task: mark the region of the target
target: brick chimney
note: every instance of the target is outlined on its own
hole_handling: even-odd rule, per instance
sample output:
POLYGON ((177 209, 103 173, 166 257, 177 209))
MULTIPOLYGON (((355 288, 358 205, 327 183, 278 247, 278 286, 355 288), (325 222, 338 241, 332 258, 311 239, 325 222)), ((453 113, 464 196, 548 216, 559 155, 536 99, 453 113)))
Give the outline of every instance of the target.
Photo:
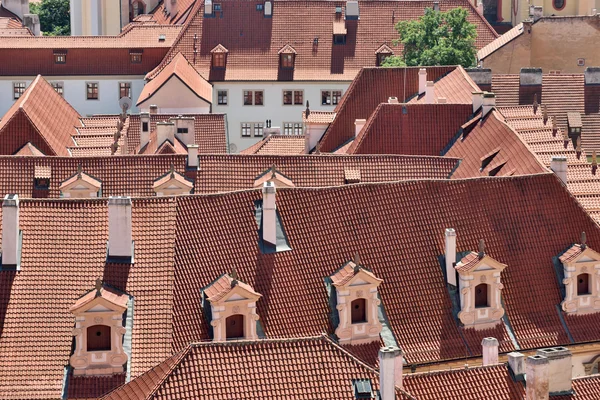
POLYGON ((167 122, 163 121, 156 124, 157 140, 157 147, 160 147, 164 142, 168 140, 172 144, 174 144, 175 132, 176 128, 174 122, 167 122))
POLYGON ((524 379, 525 369, 524 360, 524 354, 517 352, 512 352, 508 354, 508 361, 509 367, 513 374, 515 378, 515 380, 519 381, 524 379))
POLYGON ((519 98, 519 105, 529 105, 533 104, 534 98, 536 95, 539 102, 542 100, 542 68, 521 68, 520 73, 519 98))
POLYGON ((113 258, 124 259, 132 261, 133 257, 132 226, 132 203, 130 197, 118 197, 110 197, 108 201, 108 222, 109 228, 108 251, 108 257, 113 258))
POLYGON ((452 285, 457 286, 456 275, 456 271, 454 267, 456 263, 456 231, 452 228, 447 228, 445 231, 445 263, 447 279, 447 282, 452 285))
POLYGON ((147 145, 149 141, 150 131, 150 113, 146 113, 142 112, 144 113, 140 113, 140 148, 142 148, 147 145))
POLYGON ((549 400, 549 361, 547 357, 538 355, 526 357, 526 396, 527 400, 549 400))
POLYGON ((495 94, 490 92, 484 92, 483 96, 482 109, 482 118, 485 118, 495 106, 496 101, 495 94))
POLYGON ((198 155, 199 151, 199 146, 195 144, 189 144, 191 145, 187 145, 188 154, 187 161, 187 167, 193 169, 197 169, 199 165, 199 159, 198 155))
POLYGON ((19 215, 19 199, 17 194, 7 194, 4 198, 2 205, 2 255, 1 259, 3 268, 19 268, 20 260, 20 238, 19 215))
POLYGON ((492 337, 487 337, 482 340, 482 346, 483 366, 495 365, 498 364, 498 352, 499 344, 497 339, 492 337))
POLYGON ((572 393, 572 353, 565 347, 554 347, 537 350, 536 355, 546 357, 548 361, 549 393, 551 395, 566 395, 572 393))
POLYGON ((567 186, 567 158, 564 156, 552 156, 550 168, 560 179, 567 186))
POLYGON ((396 398, 395 387, 403 388, 402 375, 403 359, 401 350, 395 346, 388 346, 380 349, 379 354, 380 376, 380 390, 381 400, 395 400, 396 398))
POLYGON ((435 102, 434 86, 434 82, 432 81, 427 81, 426 85, 425 96, 425 103, 428 104, 434 104, 435 102))
POLYGON ((483 93, 485 92, 477 91, 476 92, 472 92, 473 114, 474 114, 482 107, 483 101, 483 93))
POLYGON ((262 192, 263 196, 262 225, 263 241, 275 246, 276 244, 276 223, 277 219, 276 212, 276 190, 275 183, 271 181, 268 181, 263 184, 262 192))
POLYGON ((355 122, 355 137, 357 137, 362 129, 366 123, 366 119, 356 119, 355 122))
POLYGON ((420 95, 424 94, 426 90, 427 76, 427 72, 425 68, 420 68, 418 73, 419 79, 419 84, 418 95, 420 95))

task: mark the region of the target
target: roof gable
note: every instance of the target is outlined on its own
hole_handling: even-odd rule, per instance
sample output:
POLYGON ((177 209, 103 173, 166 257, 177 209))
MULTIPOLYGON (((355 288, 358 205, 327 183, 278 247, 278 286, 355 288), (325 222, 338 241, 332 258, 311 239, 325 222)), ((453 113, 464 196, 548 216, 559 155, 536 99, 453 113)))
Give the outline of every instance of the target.
POLYGON ((96 288, 78 299, 75 303, 69 310, 72 314, 79 314, 87 312, 118 312, 122 313, 126 310, 129 297, 127 294, 118 291, 103 284, 99 278, 96 283, 96 288))
POLYGON ((466 256, 459 261, 455 267, 458 272, 465 273, 470 273, 480 271, 490 270, 491 269, 500 271, 504 270, 508 266, 505 264, 503 264, 497 261, 486 254, 480 255, 480 253, 475 252, 471 252, 466 256))

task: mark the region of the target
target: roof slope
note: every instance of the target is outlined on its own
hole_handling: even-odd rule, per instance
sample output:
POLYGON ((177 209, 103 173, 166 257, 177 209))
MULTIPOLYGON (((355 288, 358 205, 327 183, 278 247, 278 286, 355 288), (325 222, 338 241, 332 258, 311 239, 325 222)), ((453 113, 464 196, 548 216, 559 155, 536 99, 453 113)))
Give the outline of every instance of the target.
POLYGON ((0 121, 0 134, 2 138, 1 153, 6 154, 12 154, 29 142, 33 144, 45 153, 51 155, 69 155, 67 148, 72 145, 71 135, 75 133, 75 127, 81 126, 80 116, 74 108, 61 96, 55 90, 45 79, 38 75, 16 102, 11 107, 0 121))
POLYGON ((304 135, 269 135, 240 153, 242 154, 251 154, 274 155, 295 155, 304 154, 305 150, 305 139, 304 135))
MULTIPOLYGON (((456 104, 472 105, 473 101, 473 92, 481 90, 468 74, 462 66, 458 66, 453 70, 443 76, 434 83, 434 99, 436 103, 442 103, 441 99, 447 103, 456 104)), ((416 103, 425 104, 426 101, 424 93, 411 99, 408 103, 416 103)))
POLYGON ((486 45, 477 52, 477 56, 478 60, 483 60, 491 54, 500 48, 509 43, 513 40, 520 36, 524 31, 522 22, 520 23, 491 42, 486 45))

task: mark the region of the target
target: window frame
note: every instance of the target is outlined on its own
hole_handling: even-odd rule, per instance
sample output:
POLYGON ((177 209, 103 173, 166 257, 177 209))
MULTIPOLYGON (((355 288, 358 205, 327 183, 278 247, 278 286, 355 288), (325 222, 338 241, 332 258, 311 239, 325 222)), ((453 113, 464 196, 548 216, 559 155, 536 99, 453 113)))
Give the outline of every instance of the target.
POLYGON ((321 105, 328 106, 334 105, 332 104, 331 104, 333 100, 332 97, 332 90, 324 89, 325 90, 321 90, 321 105), (329 103, 325 102, 324 101, 324 93, 329 93, 328 97, 329 99, 329 103))
POLYGON ((226 89, 222 89, 224 90, 217 90, 217 101, 218 99, 217 105, 228 105, 228 90, 226 89), (225 93, 224 97, 225 101, 223 103, 222 99, 223 99, 222 93, 225 93))
POLYGON ((227 54, 222 52, 214 52, 216 53, 212 53, 211 62, 211 67, 215 69, 225 69, 226 65, 226 58, 227 54))
POLYGON ((245 321, 246 316, 238 313, 239 314, 234 314, 230 315, 225 318, 225 340, 238 340, 246 338, 245 321), (241 322, 241 327, 236 327, 237 331, 241 330, 241 336, 230 336, 229 333, 230 331, 228 322, 230 321, 241 322))
POLYGON ((577 296, 587 296, 592 295, 591 285, 592 281, 592 275, 586 272, 582 272, 576 276, 577 290, 577 296), (586 291, 584 292, 580 291, 580 280, 584 274, 587 281, 586 283, 585 281, 586 291))
POLYGON ((242 122, 240 123, 241 131, 241 138, 251 138, 252 136, 252 132, 253 124, 250 122, 242 122), (245 128, 247 128, 248 135, 244 135, 245 128))
POLYGON ((353 300, 350 304, 351 311, 350 312, 351 325, 354 325, 368 323, 368 316, 367 307, 368 303, 366 299, 360 297, 353 300), (354 309, 362 304, 362 318, 355 319, 354 309))
POLYGON ((108 325, 100 324, 89 326, 86 329, 86 352, 90 353, 101 352, 108 352, 112 351, 112 327, 108 325), (90 334, 93 330, 97 330, 97 327, 104 327, 103 331, 109 331, 104 333, 108 333, 108 344, 109 344, 108 348, 104 347, 95 349, 90 349, 90 334))
POLYGON ((130 53, 130 63, 135 64, 141 64, 142 62, 142 53, 130 53))
POLYGON ((262 89, 243 89, 242 94, 242 102, 244 106, 264 106, 264 90, 262 89), (261 93, 260 94, 261 103, 257 105, 257 93, 261 93), (247 93, 250 94, 251 103, 246 103, 247 97, 247 93))
POLYGON ((27 89, 27 82, 23 81, 14 81, 13 84, 13 100, 17 100, 21 98, 21 97, 27 89), (17 94, 17 85, 21 85, 22 83, 23 87, 19 86, 18 88, 19 90, 18 95, 19 96, 15 97, 17 94))
POLYGON ((66 64, 66 58, 67 54, 65 53, 54 53, 54 63, 57 64, 66 64))
POLYGON ((264 125, 266 125, 262 122, 254 122, 256 123, 252 123, 252 131, 253 137, 258 138, 263 138, 264 136, 264 125), (260 134, 257 134, 257 129, 260 129, 260 134))
POLYGON ((333 45, 345 45, 346 43, 346 36, 348 35, 334 34, 333 37, 333 45))
POLYGON ((64 82, 62 81, 51 81, 49 82, 55 91, 57 93, 64 98, 64 82), (61 92, 58 91, 56 86, 54 85, 60 85, 61 92))
POLYGON ((292 90, 288 90, 284 89, 283 91, 282 102, 283 105, 293 105, 294 91, 292 90), (289 102, 286 102, 286 93, 289 94, 289 102))
POLYGON ((293 122, 284 122, 283 125, 283 130, 282 134, 284 135, 293 136, 302 135, 303 131, 303 123, 301 122, 295 122, 291 121, 293 122))
POLYGON ((563 3, 561 7, 557 6, 556 3, 559 0, 552 0, 552 6, 555 10, 559 11, 563 10, 566 6, 567 0, 561 0, 563 3))
POLYGON ((130 99, 132 98, 131 93, 132 95, 132 82, 124 81, 120 81, 119 83, 118 81, 119 96, 119 100, 123 97, 129 97, 130 99), (122 93, 123 89, 122 85, 128 85, 128 88, 129 96, 122 96, 122 93))
POLYGON ((481 283, 477 285, 476 285, 474 289, 474 308, 477 309, 486 308, 490 307, 490 297, 489 299, 490 294, 489 285, 485 283, 481 283), (478 296, 477 291, 479 287, 484 287, 485 289, 485 305, 478 304, 478 296))
POLYGON ((280 68, 283 69, 291 70, 295 68, 295 54, 291 53, 284 53, 280 55, 280 68))
POLYGON ((97 81, 87 81, 85 82, 86 86, 86 100, 94 100, 96 101, 100 99, 99 96, 99 82, 97 81), (94 98, 89 98, 90 92, 89 93, 90 85, 94 85, 95 84, 96 86, 96 97, 94 98))

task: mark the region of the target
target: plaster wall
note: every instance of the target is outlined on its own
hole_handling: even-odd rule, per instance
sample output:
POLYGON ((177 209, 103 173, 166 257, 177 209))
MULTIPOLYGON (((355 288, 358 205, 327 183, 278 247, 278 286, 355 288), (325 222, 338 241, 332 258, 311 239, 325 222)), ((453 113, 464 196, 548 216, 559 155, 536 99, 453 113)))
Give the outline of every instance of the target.
MULTIPOLYGON (((182 81, 175 77, 171 77, 153 96, 137 106, 143 112, 149 112, 150 105, 157 105, 159 113, 172 114, 209 114, 212 106, 207 102, 195 95, 182 81)), ((134 97, 134 102, 139 96, 134 97)))

